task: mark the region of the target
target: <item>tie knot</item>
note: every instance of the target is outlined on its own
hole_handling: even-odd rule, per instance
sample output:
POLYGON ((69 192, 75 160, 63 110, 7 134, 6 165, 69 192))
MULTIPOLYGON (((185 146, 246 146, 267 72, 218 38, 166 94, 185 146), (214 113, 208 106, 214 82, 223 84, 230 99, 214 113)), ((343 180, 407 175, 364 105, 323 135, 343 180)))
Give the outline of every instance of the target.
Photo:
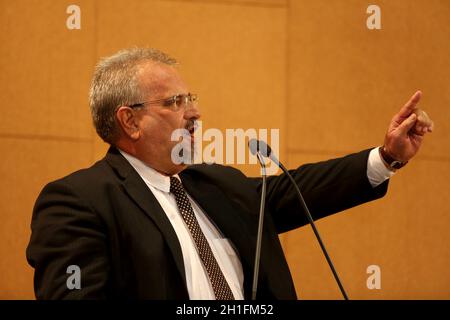
POLYGON ((173 176, 171 176, 170 179, 170 192, 175 193, 173 194, 178 194, 181 192, 183 192, 183 188, 181 183, 180 180, 173 176))

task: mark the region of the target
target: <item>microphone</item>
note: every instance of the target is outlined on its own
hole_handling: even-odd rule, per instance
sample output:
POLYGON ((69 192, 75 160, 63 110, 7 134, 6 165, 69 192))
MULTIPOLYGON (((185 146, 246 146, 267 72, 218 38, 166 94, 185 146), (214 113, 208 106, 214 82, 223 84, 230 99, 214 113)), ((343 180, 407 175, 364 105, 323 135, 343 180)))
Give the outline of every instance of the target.
POLYGON ((261 140, 254 139, 250 139, 248 144, 251 152, 254 155, 258 153, 264 157, 267 157, 273 161, 279 166, 280 166, 280 164, 278 160, 274 154, 273 155, 272 150, 270 146, 265 142, 261 140))
POLYGON ((259 141, 255 139, 251 139, 249 142, 249 147, 252 154, 257 156, 257 158, 261 166, 262 182, 262 189, 261 196, 259 217, 257 238, 255 258, 254 269, 253 281, 252 288, 252 300, 256 300, 257 289, 259 268, 261 251, 262 233, 263 227, 265 206, 266 190, 266 169, 263 157, 266 157, 265 154, 267 154, 267 148, 265 151, 260 148, 259 141), (264 155, 260 153, 262 152, 266 152, 264 155))
MULTIPOLYGON (((342 284, 331 260, 325 247, 308 208, 305 202, 301 192, 297 184, 292 176, 286 168, 276 157, 273 153, 269 145, 263 141, 255 139, 251 139, 249 142, 249 149, 253 155, 257 154, 259 162, 263 166, 264 162, 259 159, 259 157, 265 157, 270 159, 282 169, 293 185, 296 191, 299 200, 303 208, 309 222, 313 230, 318 242, 333 274, 336 281, 343 296, 345 300, 349 299, 342 284)), ((263 188, 264 194, 260 195, 265 197, 266 190, 265 189, 265 176, 263 176, 263 188)), ((265 173, 265 165, 264 167, 264 175, 265 173)), ((259 235, 259 229, 258 231, 258 237, 259 235)), ((260 218, 261 220, 261 213, 260 218)))

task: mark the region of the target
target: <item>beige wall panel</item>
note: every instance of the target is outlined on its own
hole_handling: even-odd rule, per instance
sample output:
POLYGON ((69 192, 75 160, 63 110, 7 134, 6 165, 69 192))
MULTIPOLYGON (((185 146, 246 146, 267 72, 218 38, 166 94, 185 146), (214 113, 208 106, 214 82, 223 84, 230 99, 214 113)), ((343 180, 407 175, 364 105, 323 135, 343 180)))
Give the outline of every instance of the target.
POLYGON ((1 217, 0 232, 2 239, 0 245, 0 299, 34 299, 33 284, 33 269, 27 264, 25 252, 31 232, 30 227, 33 206, 36 199, 43 186, 49 182, 66 175, 76 170, 90 165, 92 148, 90 143, 80 142, 41 140, 33 140, 9 138, 0 138, 1 149, 8 152, 3 152, 0 164, 0 174, 2 178, 0 184, 0 213, 1 217))
MULTIPOLYGON (((450 225, 448 218, 450 211, 448 207, 450 183, 450 168, 449 161, 413 160, 392 178, 388 193, 384 198, 346 211, 321 220, 316 224, 350 298, 357 299, 449 299, 450 278, 447 273, 450 262, 450 236, 448 232, 450 225), (381 290, 369 290, 365 284, 369 276, 365 271, 369 265, 378 265, 381 269, 381 290)), ((341 295, 324 257, 310 227, 306 226, 298 230, 285 234, 283 244, 300 298, 313 299, 341 299, 341 295)), ((332 158, 337 155, 290 154, 290 165, 332 158)))
POLYGON ((76 1, 81 9, 81 30, 67 30, 66 21, 69 16, 66 12, 67 7, 74 1, 61 1, 47 0, 31 1, 20 0, 16 1, 0 1, 0 23, 2 30, 0 34, 0 84, 2 88, 2 117, 7 121, 0 121, 0 135, 19 135, 25 137, 32 135, 92 138, 87 96, 94 55, 94 40, 93 1, 76 1))
MULTIPOLYGON (((87 96, 94 65, 99 58, 131 46, 152 46, 168 52, 181 62, 180 69, 193 92, 199 93, 204 132, 209 128, 280 129, 280 158, 291 166, 326 159, 382 143, 389 119, 417 87, 424 91, 423 107, 435 120, 436 132, 427 138, 419 156, 393 178, 388 195, 380 200, 319 221, 319 228, 351 299, 450 298, 448 268, 450 263, 448 210, 450 171, 450 110, 450 90, 447 84, 450 64, 450 1, 418 0, 376 1, 382 11, 382 30, 369 31, 366 27, 368 2, 360 0, 185 0, 122 0, 76 1, 81 10, 81 30, 68 30, 66 9, 73 1, 36 0, 0 1, 0 80, 3 102, 0 129, 0 145, 5 152, 0 163, 1 191, 0 259, 0 298, 33 298, 33 271, 25 261, 25 249, 29 239, 32 207, 39 192, 46 183, 90 164, 104 155, 107 147, 94 133, 89 112, 87 96), (372 264, 380 265, 382 273, 382 290, 368 290, 366 268, 372 264)), ((340 293, 310 229, 306 227, 281 236, 300 298, 341 299, 340 293)), ((258 165, 238 166, 248 174, 259 175, 258 165)))
MULTIPOLYGON (((180 69, 192 91, 199 94, 204 129, 215 128, 222 130, 226 128, 269 128, 279 128, 283 139, 285 121, 286 91, 286 47, 286 8, 281 7, 242 5, 237 1, 232 4, 227 2, 191 1, 102 1, 98 3, 98 56, 108 55, 122 48, 133 46, 151 46, 159 48, 175 56, 181 63, 180 69)), ((106 148, 100 141, 96 139, 96 157, 102 157, 106 148)), ((257 165, 243 167, 249 174, 259 174, 257 165)))
POLYGON ((346 151, 382 143, 385 130, 391 117, 418 88, 424 91, 422 106, 433 118, 436 123, 436 133, 423 150, 423 156, 449 159, 450 136, 444 133, 450 129, 450 90, 447 84, 450 67, 450 43, 448 39, 450 32, 450 1, 376 1, 381 9, 381 30, 370 30, 366 27, 367 7, 372 3, 365 1, 317 0, 311 1, 290 1, 289 18, 289 104, 288 145, 291 150, 311 152, 332 151, 346 151))

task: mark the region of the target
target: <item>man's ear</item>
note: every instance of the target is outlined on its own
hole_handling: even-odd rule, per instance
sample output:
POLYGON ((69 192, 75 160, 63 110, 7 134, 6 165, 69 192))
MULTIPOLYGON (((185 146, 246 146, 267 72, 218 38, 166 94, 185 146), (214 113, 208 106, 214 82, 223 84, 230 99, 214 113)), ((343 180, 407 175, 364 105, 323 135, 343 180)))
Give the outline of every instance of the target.
POLYGON ((129 107, 125 106, 120 106, 116 113, 116 118, 118 123, 120 127, 127 137, 133 140, 138 140, 140 136, 140 132, 139 123, 138 119, 134 110, 129 107))

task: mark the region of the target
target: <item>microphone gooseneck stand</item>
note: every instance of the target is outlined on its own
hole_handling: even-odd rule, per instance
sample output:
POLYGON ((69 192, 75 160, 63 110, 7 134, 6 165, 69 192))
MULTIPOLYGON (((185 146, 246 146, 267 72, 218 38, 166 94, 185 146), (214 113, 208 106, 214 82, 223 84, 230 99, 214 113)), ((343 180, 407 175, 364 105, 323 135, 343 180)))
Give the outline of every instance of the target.
POLYGON ((265 200, 266 194, 266 169, 263 158, 259 151, 257 153, 257 157, 262 169, 261 173, 262 175, 262 187, 260 207, 258 229, 255 258, 254 271, 252 291, 252 300, 256 300, 257 289, 259 268, 260 260, 261 247, 262 235, 264 216, 265 200))
POLYGON ((330 257, 329 256, 324 244, 316 227, 313 219, 308 208, 300 191, 295 181, 292 176, 284 166, 281 162, 277 162, 278 165, 288 177, 293 184, 299 198, 302 206, 305 212, 309 222, 313 230, 318 242, 333 274, 336 281, 343 296, 345 300, 349 300, 344 288, 335 269, 330 257))
POLYGON ((345 300, 349 300, 349 299, 341 282, 318 231, 311 214, 305 202, 301 192, 297 184, 292 176, 283 164, 273 154, 271 148, 264 142, 253 139, 249 141, 249 146, 251 153, 257 156, 262 168, 263 182, 261 197, 260 217, 259 223, 257 244, 255 262, 255 275, 253 285, 252 299, 254 300, 256 296, 257 277, 259 266, 259 261, 261 242, 261 236, 264 213, 264 207, 266 192, 266 171, 264 161, 262 161, 262 157, 268 157, 279 167, 280 167, 289 179, 296 191, 299 200, 302 206, 319 244, 337 283, 342 294, 345 300), (256 263, 257 260, 258 266, 256 263))

